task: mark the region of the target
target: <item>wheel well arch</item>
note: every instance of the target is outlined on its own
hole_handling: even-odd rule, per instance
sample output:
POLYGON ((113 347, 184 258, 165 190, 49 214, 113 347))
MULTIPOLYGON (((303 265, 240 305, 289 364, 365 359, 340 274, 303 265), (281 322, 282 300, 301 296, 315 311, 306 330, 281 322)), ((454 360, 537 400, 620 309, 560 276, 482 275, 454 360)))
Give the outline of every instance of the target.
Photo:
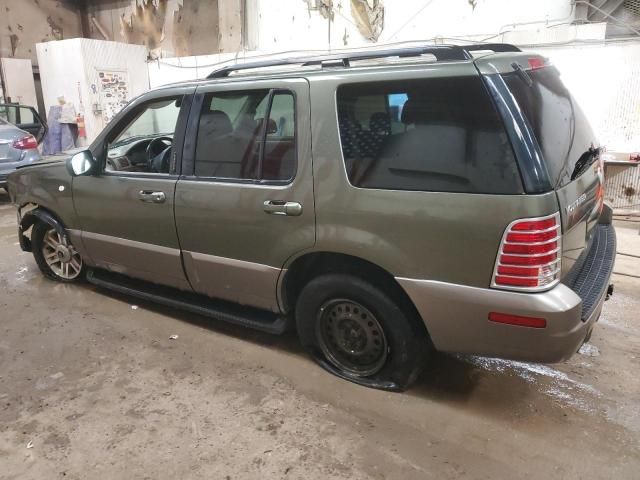
POLYGON ((52 211, 38 204, 32 204, 35 206, 22 216, 21 223, 22 230, 25 231, 39 220, 52 226, 58 230, 63 234, 67 234, 64 231, 64 225, 61 219, 52 211))
POLYGON ((48 209, 37 204, 26 204, 19 208, 22 209, 28 205, 32 205, 34 206, 22 215, 19 227, 19 242, 22 250, 28 252, 32 251, 32 246, 31 239, 25 236, 25 232, 39 221, 50 225, 63 236, 67 236, 64 225, 59 217, 55 213, 48 209))
POLYGON ((415 328, 425 332, 426 327, 414 304, 405 291, 390 272, 376 264, 362 258, 351 255, 333 252, 312 252, 301 256, 293 261, 286 271, 281 284, 280 291, 283 306, 287 312, 295 311, 295 305, 298 297, 305 285, 318 276, 331 273, 339 273, 352 275, 360 278, 379 288, 393 300, 410 318, 415 328))

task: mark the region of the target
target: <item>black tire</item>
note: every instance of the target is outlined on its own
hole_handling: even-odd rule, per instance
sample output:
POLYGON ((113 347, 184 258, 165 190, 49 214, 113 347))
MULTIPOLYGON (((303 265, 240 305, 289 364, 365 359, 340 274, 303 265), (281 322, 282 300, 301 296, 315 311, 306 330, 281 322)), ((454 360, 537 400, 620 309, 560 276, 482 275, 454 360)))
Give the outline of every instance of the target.
MULTIPOLYGON (((407 307, 402 308, 380 289, 355 276, 343 274, 326 274, 313 279, 302 289, 296 304, 295 314, 298 334, 303 345, 323 368, 340 377, 365 386, 386 390, 401 391, 409 387, 417 378, 433 348, 424 326, 407 307), (346 305, 358 305, 362 307, 358 315, 375 317, 373 331, 363 334, 360 338, 383 338, 386 345, 384 361, 379 365, 381 358, 375 356, 376 351, 367 352, 367 358, 371 358, 371 362, 364 365, 362 373, 355 373, 354 369, 361 369, 360 364, 348 369, 343 366, 361 353, 350 356, 353 351, 369 341, 351 343, 352 351, 344 353, 344 344, 347 332, 363 331, 359 324, 353 328, 344 322, 352 322, 353 310, 337 320, 344 326, 327 325, 327 315, 335 315, 335 309, 346 305), (338 332, 343 335, 338 342, 334 338, 338 332), (325 330, 337 333, 324 334, 325 330), (382 332, 376 333, 381 326, 382 332)), ((373 322, 366 322, 371 326, 373 322)))
MULTIPOLYGON (((39 268, 46 277, 53 280, 65 283, 72 283, 80 281, 85 278, 86 268, 81 258, 80 263, 81 267, 79 273, 72 278, 67 278, 55 272, 47 262, 43 251, 43 247, 45 242, 45 236, 52 230, 56 231, 54 227, 44 222, 38 221, 33 225, 31 236, 32 252, 39 268)), ((72 246, 68 238, 63 238, 67 245, 72 246)))

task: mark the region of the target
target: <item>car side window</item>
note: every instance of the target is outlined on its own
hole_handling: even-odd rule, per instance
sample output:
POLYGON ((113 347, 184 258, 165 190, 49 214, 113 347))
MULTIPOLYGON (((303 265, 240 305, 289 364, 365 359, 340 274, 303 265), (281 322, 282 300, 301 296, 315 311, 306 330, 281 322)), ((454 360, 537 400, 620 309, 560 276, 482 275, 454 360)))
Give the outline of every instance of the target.
POLYGON ((158 174, 169 174, 173 140, 182 101, 182 96, 155 100, 142 105, 110 135, 112 139, 108 142, 105 166, 105 171, 112 172, 158 174))
POLYGON ((36 121, 33 112, 30 108, 16 105, 0 105, 0 119, 5 120, 5 121, 14 125, 25 124, 34 124, 36 121))
POLYGON ((362 188, 423 191, 506 194, 522 193, 521 179, 513 151, 500 117, 479 77, 448 78, 439 78, 348 84, 339 87, 337 93, 338 124, 342 149, 347 175, 352 185, 362 188))
POLYGON ((195 176, 229 179, 279 181, 291 180, 295 174, 296 162, 295 113, 295 99, 293 93, 286 91, 261 89, 235 92, 223 92, 211 93, 206 96, 200 116, 197 137, 195 157, 195 176))

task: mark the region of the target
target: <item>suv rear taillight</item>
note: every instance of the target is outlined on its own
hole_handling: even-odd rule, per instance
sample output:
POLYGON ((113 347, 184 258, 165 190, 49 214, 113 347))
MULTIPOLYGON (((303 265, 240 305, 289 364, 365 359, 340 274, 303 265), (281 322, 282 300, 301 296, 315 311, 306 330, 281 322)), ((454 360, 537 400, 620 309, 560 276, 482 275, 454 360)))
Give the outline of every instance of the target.
POLYGON ((561 262, 561 230, 559 213, 548 216, 536 218, 527 218, 514 221, 505 230, 498 253, 491 284, 493 288, 531 292, 547 290, 559 282, 561 262))
POLYGON ((24 137, 14 140, 12 144, 12 147, 17 149, 24 150, 34 149, 38 147, 37 139, 32 135, 30 134, 24 137))

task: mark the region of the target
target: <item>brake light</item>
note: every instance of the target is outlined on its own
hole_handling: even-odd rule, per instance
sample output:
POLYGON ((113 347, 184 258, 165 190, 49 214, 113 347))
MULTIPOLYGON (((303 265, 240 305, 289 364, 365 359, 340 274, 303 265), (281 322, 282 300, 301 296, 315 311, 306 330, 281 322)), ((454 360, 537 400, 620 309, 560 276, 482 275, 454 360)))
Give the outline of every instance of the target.
POLYGON ((495 288, 523 291, 537 291, 549 289, 559 281, 561 257, 561 230, 559 213, 548 216, 537 218, 528 218, 512 222, 505 230, 499 249, 494 270, 491 286, 495 288))
POLYGON ((23 137, 19 139, 13 140, 12 147, 17 149, 24 150, 34 149, 38 147, 38 144, 36 139, 33 135, 29 134, 29 135, 23 137))
POLYGON ((542 68, 546 66, 546 64, 544 59, 539 57, 532 57, 528 59, 528 63, 531 70, 534 70, 542 68))

